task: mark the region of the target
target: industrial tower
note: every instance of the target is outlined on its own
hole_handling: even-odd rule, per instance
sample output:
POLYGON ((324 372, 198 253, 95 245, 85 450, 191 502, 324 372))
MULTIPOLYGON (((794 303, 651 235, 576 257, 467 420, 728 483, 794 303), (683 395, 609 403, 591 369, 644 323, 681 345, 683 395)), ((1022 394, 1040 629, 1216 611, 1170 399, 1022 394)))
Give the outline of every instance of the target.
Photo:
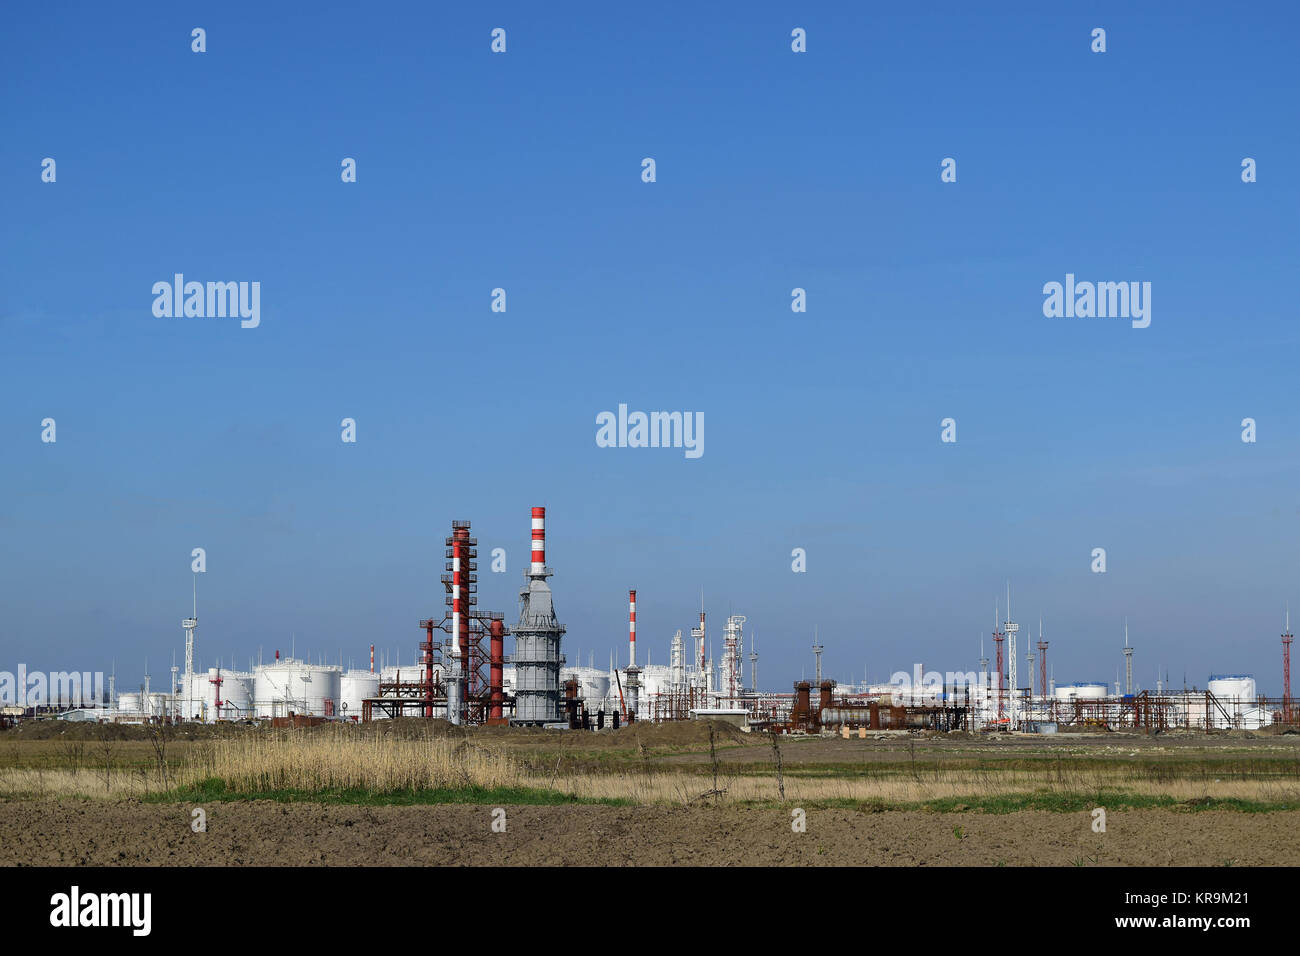
POLYGON ((1004 648, 1003 643, 1005 635, 999 628, 998 617, 998 606, 995 600, 994 629, 992 636, 995 646, 995 662, 997 678, 997 698, 996 711, 997 719, 1000 723, 1005 718, 1004 686, 1004 648))
POLYGON ((754 693, 758 693, 757 670, 758 656, 756 652, 756 637, 751 629, 751 651, 750 655, 751 669, 751 687, 754 693))
POLYGON ((820 688, 822 677, 821 656, 824 648, 820 643, 817 634, 817 630, 815 627, 815 636, 812 648, 815 655, 816 663, 815 674, 816 672, 816 686, 820 688))
POLYGON ((1289 724, 1292 718, 1290 669, 1291 649, 1293 638, 1289 625, 1289 603, 1286 613, 1286 622, 1285 633, 1282 634, 1283 654, 1283 721, 1289 724))
POLYGON ((641 671, 636 662, 636 590, 632 588, 629 592, 629 665, 626 669, 626 701, 627 717, 629 721, 635 720, 639 711, 639 691, 640 685, 639 678, 641 671))
POLYGON ((1016 636, 1018 632, 1018 625, 1012 620, 1011 609, 1010 586, 1008 581, 1007 591, 1008 603, 1008 619, 1005 625, 1005 631, 1008 641, 1008 664, 1010 692, 1010 705, 1008 709, 1008 725, 1010 729, 1015 729, 1018 721, 1017 690, 1018 683, 1017 676, 1016 636))
POLYGON ((1041 618, 1040 617, 1039 635, 1037 646, 1040 653, 1039 659, 1040 673, 1039 677, 1040 691, 1044 699, 1045 709, 1050 698, 1047 675, 1048 671, 1047 660, 1048 642, 1043 639, 1041 618))
POLYGON ((560 672, 563 661, 560 651, 560 642, 565 629, 558 621, 554 610, 551 590, 547 580, 554 572, 545 565, 545 507, 533 507, 532 512, 532 540, 531 563, 525 575, 526 583, 520 592, 520 619, 514 629, 516 678, 516 724, 539 725, 561 721, 560 672))
POLYGON ((1133 692, 1132 669, 1132 658, 1134 649, 1130 646, 1128 632, 1127 619, 1125 619, 1125 646, 1124 651, 1126 672, 1125 687, 1126 696, 1132 696, 1133 692))
POLYGON ((730 706, 735 706, 735 702, 739 700, 743 687, 743 625, 747 619, 744 615, 730 615, 724 628, 724 645, 721 668, 722 693, 731 700, 730 706))
POLYGON ((186 632, 185 655, 185 675, 184 686, 186 697, 186 704, 185 709, 181 716, 182 720, 190 720, 194 717, 193 702, 193 696, 194 672, 193 668, 194 656, 194 632, 198 624, 197 613, 196 575, 195 573, 192 590, 193 608, 191 617, 183 621, 182 625, 186 632))
MULTIPOLYGON (((988 671, 989 659, 984 655, 984 651, 981 631, 980 638, 980 685, 984 703, 983 705, 986 709, 990 688, 988 676, 988 671)), ((866 676, 864 670, 864 685, 866 682, 866 676)))

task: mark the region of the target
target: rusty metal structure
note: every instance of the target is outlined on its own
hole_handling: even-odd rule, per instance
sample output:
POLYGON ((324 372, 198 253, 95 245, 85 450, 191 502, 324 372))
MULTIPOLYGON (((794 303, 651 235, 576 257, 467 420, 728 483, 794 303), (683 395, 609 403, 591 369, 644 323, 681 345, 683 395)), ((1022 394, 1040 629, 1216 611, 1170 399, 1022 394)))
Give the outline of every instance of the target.
POLYGON ((362 721, 370 721, 378 712, 388 717, 413 716, 433 717, 439 711, 454 723, 496 724, 506 722, 505 710, 514 702, 503 693, 504 638, 509 632, 502 612, 477 610, 477 540, 470 535, 470 521, 452 521, 452 533, 445 540, 448 573, 441 575, 448 611, 440 621, 429 617, 418 622, 425 635, 420 644, 419 680, 393 680, 379 683, 379 696, 362 700, 362 721), (435 638, 435 630, 451 635, 446 641, 435 638))

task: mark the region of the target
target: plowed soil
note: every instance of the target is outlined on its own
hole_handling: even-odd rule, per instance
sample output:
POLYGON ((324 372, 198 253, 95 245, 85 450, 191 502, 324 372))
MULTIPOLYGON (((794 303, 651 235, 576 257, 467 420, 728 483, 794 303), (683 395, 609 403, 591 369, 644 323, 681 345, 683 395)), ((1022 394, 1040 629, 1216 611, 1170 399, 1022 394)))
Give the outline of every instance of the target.
POLYGON ((220 803, 207 806, 207 833, 191 831, 191 806, 79 800, 0 802, 0 865, 493 865, 846 865, 850 866, 987 865, 1113 866, 1118 865, 1300 865, 1300 812, 1252 813, 1209 811, 1132 810, 1109 813, 1106 833, 1093 833, 1089 814, 1027 811, 1008 814, 890 811, 870 813, 836 809, 808 811, 806 833, 792 833, 790 812, 772 809, 573 806, 555 807, 506 806, 506 833, 492 832, 492 806, 354 807, 264 802, 220 803))

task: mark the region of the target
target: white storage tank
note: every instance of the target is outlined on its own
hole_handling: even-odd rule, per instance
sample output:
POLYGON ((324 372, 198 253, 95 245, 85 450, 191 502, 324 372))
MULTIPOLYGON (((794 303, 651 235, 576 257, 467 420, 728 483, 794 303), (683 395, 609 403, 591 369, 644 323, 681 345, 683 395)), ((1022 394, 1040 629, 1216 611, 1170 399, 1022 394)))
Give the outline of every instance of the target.
POLYGON ((221 670, 216 667, 208 667, 208 671, 196 671, 190 683, 186 684, 185 675, 181 674, 181 690, 175 701, 175 712, 188 721, 236 721, 251 714, 252 708, 252 674, 247 671, 233 671, 221 670), (220 695, 221 709, 217 714, 217 699, 220 695), (218 675, 221 680, 220 691, 216 688, 218 675))
POLYGON ((294 659, 284 659, 257 669, 254 675, 253 709, 257 717, 273 717, 286 716, 291 713, 319 716, 338 716, 341 690, 341 668, 331 665, 314 665, 294 659))
POLYGON ((142 714, 141 705, 141 694, 136 692, 118 694, 118 713, 125 716, 138 716, 142 714))
POLYGON ((1056 688, 1056 698, 1063 701, 1074 700, 1098 700, 1107 698, 1107 684, 1100 682, 1076 682, 1067 684, 1058 684, 1056 688))
POLYGON ((340 675, 340 703, 338 715, 350 720, 354 719, 359 721, 363 716, 363 699, 379 696, 380 675, 366 670, 352 670, 340 675))
POLYGON ((170 695, 165 693, 150 692, 143 701, 146 717, 165 717, 170 715, 170 695))
MULTIPOLYGON (((561 673, 561 684, 575 678, 579 683, 579 697, 585 701, 588 709, 593 711, 599 708, 608 693, 609 677, 605 672, 599 669, 590 667, 572 667, 563 669, 561 673)), ((506 683, 503 675, 503 686, 506 683)))
POLYGON ((1211 726, 1223 728, 1257 729, 1264 724, 1263 713, 1256 708, 1256 686, 1253 675, 1245 674, 1209 675, 1208 690, 1215 700, 1209 704, 1211 726))
POLYGON ((1247 674, 1233 675, 1210 675, 1208 686, 1209 691, 1216 697, 1226 699, 1248 701, 1253 704, 1256 697, 1256 685, 1253 676, 1247 674))
POLYGON ((653 695, 668 693, 671 686, 671 668, 667 665, 647 665, 642 670, 640 681, 640 695, 643 702, 653 695))
POLYGON ((203 721, 212 719, 211 704, 214 694, 213 687, 208 682, 208 674, 203 671, 196 671, 191 677, 191 682, 187 685, 185 675, 180 675, 181 693, 177 705, 177 712, 185 721, 203 721))
POLYGON ((219 715, 216 713, 215 703, 217 695, 216 685, 210 682, 217 676, 210 671, 209 685, 212 689, 212 708, 210 715, 212 719, 237 720, 252 716, 252 695, 253 675, 247 672, 221 671, 220 698, 222 702, 219 715))

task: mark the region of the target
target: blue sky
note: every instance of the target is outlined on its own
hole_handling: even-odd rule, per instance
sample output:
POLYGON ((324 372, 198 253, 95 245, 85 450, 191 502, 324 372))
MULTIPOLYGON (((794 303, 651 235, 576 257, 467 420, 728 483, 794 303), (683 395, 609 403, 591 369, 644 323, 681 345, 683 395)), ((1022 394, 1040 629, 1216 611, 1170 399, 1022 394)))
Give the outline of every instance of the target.
POLYGON ((421 618, 443 610, 443 540, 454 517, 471 519, 481 549, 480 606, 515 614, 533 504, 548 506, 549 561, 570 660, 626 649, 626 588, 639 589, 639 642, 662 664, 674 630, 692 626, 702 587, 715 636, 728 612, 745 613, 759 641, 761 684, 781 689, 810 667, 816 625, 832 676, 883 679, 899 668, 972 669, 1008 577, 1021 624, 1043 617, 1057 680, 1114 680, 1127 615, 1139 683, 1152 686, 1158 664, 1202 687, 1209 671, 1253 672, 1266 692, 1279 692, 1282 605, 1300 602, 1295 361, 1297 14, 1284 4, 1231 13, 1206 5, 998 5, 990 15, 943 3, 915 15, 777 4, 671 5, 615 12, 604 5, 313 5, 285 13, 259 4, 23 7, 0 33, 0 210, 0 537, 0 666, 107 668, 112 657, 130 687, 148 655, 156 675, 182 645, 193 547, 206 548, 197 652, 205 664, 296 647, 360 663, 371 642, 411 660, 421 618), (181 271, 190 279, 261 282, 262 323, 153 317, 151 286, 181 271), (1070 272, 1085 280, 1152 282, 1152 323, 1043 317, 1041 286, 1070 272), (597 448, 594 416, 618 406, 703 412, 706 451, 597 448), (487 551, 507 548, 508 574, 489 573, 487 551), (958 420, 957 444, 939 442, 941 418, 958 420), (1107 548, 1108 573, 1090 573, 1092 548, 1107 548), (507 54, 489 52, 492 28, 507 29, 507 54), (791 288, 807 289, 808 313, 791 313, 791 288), (1258 183, 1240 181, 1242 157, 1258 160, 1258 183), (808 30, 808 53, 790 52, 792 28, 808 30), (942 158, 958 160, 958 182, 940 183, 942 158), (340 182, 341 158, 357 159, 358 182, 340 182), (344 416, 358 421, 356 445, 339 441, 344 416), (492 288, 507 289, 508 312, 489 311, 492 288), (58 443, 40 442, 42 418, 57 420, 58 443), (791 573, 793 547, 807 549, 808 573, 791 573), (207 53, 190 52, 194 26, 207 29, 207 53), (1258 443, 1239 440, 1246 416, 1258 420, 1258 443), (40 182, 45 156, 57 160, 57 183, 40 182), (1107 53, 1089 50, 1096 26, 1107 29, 1107 53), (639 178, 645 156, 657 160, 657 183, 639 178))

